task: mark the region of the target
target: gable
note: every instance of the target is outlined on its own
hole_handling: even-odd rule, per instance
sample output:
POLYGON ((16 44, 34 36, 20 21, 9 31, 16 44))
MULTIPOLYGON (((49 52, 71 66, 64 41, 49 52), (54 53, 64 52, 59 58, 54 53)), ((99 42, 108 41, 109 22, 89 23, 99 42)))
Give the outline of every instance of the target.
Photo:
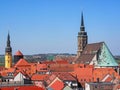
POLYGON ((104 42, 102 46, 98 52, 98 66, 102 67, 101 66, 103 67, 112 66, 118 66, 118 64, 115 60, 112 54, 104 42))
POLYGON ((25 60, 25 59, 21 59, 14 65, 17 66, 26 66, 30 64, 25 60))
POLYGON ((113 79, 113 77, 109 74, 107 74, 102 80, 102 82, 111 82, 113 79))
POLYGON ((25 79, 26 77, 20 72, 14 77, 14 81, 21 81, 25 79))
POLYGON ((101 42, 97 43, 87 44, 82 54, 76 61, 76 63, 90 64, 93 64, 95 62, 92 62, 93 59, 101 47, 103 42, 101 42))
POLYGON ((93 71, 93 75, 95 83, 96 82, 98 77, 100 81, 103 80, 101 81, 105 81, 109 76, 112 77, 118 78, 119 76, 119 74, 112 68, 95 68, 93 71))
POLYGON ((53 80, 53 82, 47 87, 50 87, 54 90, 62 90, 64 88, 64 84, 57 76, 55 80, 53 80))

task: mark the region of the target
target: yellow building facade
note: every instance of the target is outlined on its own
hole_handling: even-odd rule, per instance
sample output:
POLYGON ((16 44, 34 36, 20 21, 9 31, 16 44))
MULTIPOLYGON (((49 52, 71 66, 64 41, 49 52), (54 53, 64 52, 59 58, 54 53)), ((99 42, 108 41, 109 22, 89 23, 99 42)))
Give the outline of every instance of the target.
POLYGON ((5 56, 5 68, 11 68, 12 66, 12 54, 10 53, 6 53, 5 56))

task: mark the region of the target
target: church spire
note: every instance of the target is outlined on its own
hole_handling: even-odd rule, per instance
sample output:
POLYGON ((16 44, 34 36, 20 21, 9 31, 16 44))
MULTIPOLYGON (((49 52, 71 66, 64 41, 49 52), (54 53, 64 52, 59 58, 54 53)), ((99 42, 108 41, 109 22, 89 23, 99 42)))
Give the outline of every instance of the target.
POLYGON ((12 52, 12 49, 10 43, 10 36, 8 31, 7 41, 6 52, 12 52))
POLYGON ((84 26, 84 23, 83 12, 81 14, 81 26, 84 26))
POLYGON ((83 11, 81 14, 81 22, 80 31, 85 31, 84 22, 83 11))
POLYGON ((7 42, 7 47, 10 47, 10 36, 8 31, 7 42))
POLYGON ((88 40, 87 32, 85 32, 84 22, 83 13, 82 11, 81 16, 81 21, 80 32, 78 32, 78 48, 77 55, 78 57, 81 56, 82 53, 87 44, 88 40))

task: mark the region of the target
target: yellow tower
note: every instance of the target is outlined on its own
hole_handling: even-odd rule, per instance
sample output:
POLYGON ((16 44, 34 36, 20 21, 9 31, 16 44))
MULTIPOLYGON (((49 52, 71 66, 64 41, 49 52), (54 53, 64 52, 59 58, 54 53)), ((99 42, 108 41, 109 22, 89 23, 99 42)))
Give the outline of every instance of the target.
POLYGON ((12 66, 12 49, 10 45, 10 36, 8 32, 7 43, 7 45, 5 49, 5 68, 11 68, 12 66))

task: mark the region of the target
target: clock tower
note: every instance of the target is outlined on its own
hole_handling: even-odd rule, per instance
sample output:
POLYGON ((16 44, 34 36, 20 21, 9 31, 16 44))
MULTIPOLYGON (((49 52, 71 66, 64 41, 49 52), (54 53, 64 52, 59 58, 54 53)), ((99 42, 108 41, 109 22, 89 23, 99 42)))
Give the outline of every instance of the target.
POLYGON ((82 53, 88 42, 88 39, 87 32, 85 32, 84 21, 83 17, 83 13, 81 13, 81 21, 80 32, 78 32, 78 46, 77 57, 80 57, 82 53))
POLYGON ((7 41, 7 45, 5 49, 5 68, 11 68, 12 66, 12 49, 10 43, 10 36, 8 32, 7 41))

